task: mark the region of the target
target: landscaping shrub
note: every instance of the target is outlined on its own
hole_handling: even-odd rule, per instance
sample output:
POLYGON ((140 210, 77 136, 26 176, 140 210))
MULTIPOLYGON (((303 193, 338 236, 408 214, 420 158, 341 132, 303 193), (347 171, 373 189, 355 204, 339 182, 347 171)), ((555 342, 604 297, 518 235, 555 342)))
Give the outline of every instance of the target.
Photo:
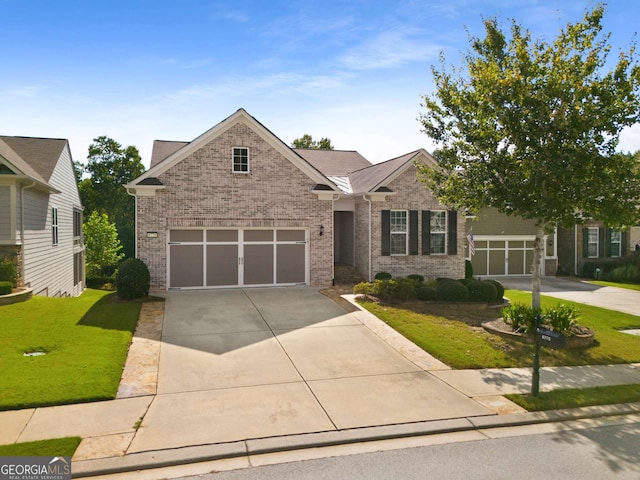
POLYGON ((469 294, 469 298, 471 301, 484 302, 491 303, 496 301, 497 295, 497 288, 491 283, 487 281, 475 280, 469 283, 467 287, 469 294))
POLYGON ((145 263, 141 259, 131 258, 121 263, 116 275, 116 287, 119 297, 125 299, 134 299, 144 297, 148 295, 150 286, 150 276, 149 271, 145 263))
POLYGON ((439 282, 438 295, 440 299, 444 301, 463 302, 468 301, 469 296, 469 292, 466 286, 461 283, 461 282, 453 280, 443 281, 439 282))
POLYGON ((357 295, 358 294, 374 295, 374 284, 370 282, 361 282, 357 284, 356 284, 353 289, 353 293, 357 295))
POLYGON ((105 288, 106 285, 115 283, 115 277, 100 277, 87 277, 86 284, 87 288, 96 289, 108 290, 110 288, 105 288))
POLYGON ((465 277, 466 279, 470 279, 473 278, 473 267, 471 261, 467 260, 465 260, 465 277))
POLYGON ((408 275, 407 278, 413 280, 418 283, 424 283, 424 276, 419 274, 410 274, 412 275, 408 275))
POLYGON ((432 301, 437 300, 438 294, 438 290, 432 286, 421 285, 416 288, 416 296, 419 300, 426 301, 432 301))
POLYGON ((392 275, 390 273, 386 272, 378 272, 377 274, 376 272, 374 279, 377 280, 388 280, 392 279, 392 275))
POLYGON ((627 264, 613 269, 607 276, 606 278, 612 282, 625 283, 640 283, 640 268, 632 264, 627 264))
POLYGON ((496 300, 498 301, 502 301, 504 296, 504 291, 505 291, 504 287, 500 282, 495 280, 490 279, 484 281, 491 283, 496 287, 496 300))
POLYGON ((394 299, 401 300, 405 300, 413 298, 416 298, 416 285, 415 281, 405 278, 397 278, 399 279, 381 280, 375 281, 376 296, 385 300, 390 300, 394 299))
POLYGON ((539 311, 534 311, 531 307, 523 304, 516 303, 503 308, 502 313, 504 322, 512 327, 515 332, 531 334, 535 331, 536 325, 535 315, 539 311))
POLYGON ((13 287, 17 287, 17 269, 16 265, 12 262, 8 260, 4 259, 0 259, 0 281, 6 281, 11 283, 13 287))
POLYGON ((544 324, 550 326, 552 330, 560 333, 567 334, 571 332, 571 327, 577 324, 577 319, 579 316, 579 310, 572 306, 563 304, 559 304, 555 306, 545 309, 542 316, 542 320, 544 324))
POLYGON ((11 282, 7 281, 0 281, 0 295, 6 295, 11 293, 13 288, 13 284, 11 282))

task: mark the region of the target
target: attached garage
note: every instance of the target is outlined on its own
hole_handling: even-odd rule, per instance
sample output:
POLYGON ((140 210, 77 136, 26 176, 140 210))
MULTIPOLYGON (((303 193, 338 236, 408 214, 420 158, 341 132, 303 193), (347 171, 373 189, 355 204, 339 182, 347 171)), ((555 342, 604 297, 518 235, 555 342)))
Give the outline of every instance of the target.
POLYGON ((309 269, 308 234, 306 229, 171 229, 168 234, 167 250, 168 264, 168 287, 173 289, 234 287, 243 286, 263 286, 309 284, 309 269))
POLYGON ((474 275, 483 276, 528 275, 531 273, 531 266, 533 262, 534 243, 534 239, 513 239, 476 237, 475 244, 475 254, 472 258, 472 262, 474 275))

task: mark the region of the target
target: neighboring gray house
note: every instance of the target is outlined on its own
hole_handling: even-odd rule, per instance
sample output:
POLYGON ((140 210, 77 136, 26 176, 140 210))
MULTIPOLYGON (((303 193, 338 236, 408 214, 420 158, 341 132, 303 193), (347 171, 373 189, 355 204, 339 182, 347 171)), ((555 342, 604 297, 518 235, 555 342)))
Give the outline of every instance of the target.
POLYGON ((36 295, 53 296, 77 296, 84 290, 84 248, 82 236, 82 207, 68 141, 63 139, 54 139, 0 136, 0 258, 8 259, 17 265, 18 277, 18 286, 31 288, 36 295))
POLYGON ((356 152, 345 151, 291 149, 242 108, 191 142, 155 141, 149 170, 125 186, 136 199, 136 253, 150 268, 153 289, 288 285, 327 286, 335 280, 334 263, 352 265, 364 279, 371 279, 380 270, 399 276, 418 273, 430 278, 447 276, 457 278, 464 275, 464 217, 440 204, 417 178, 415 162, 433 164, 433 158, 422 149, 388 161, 373 165, 356 152))

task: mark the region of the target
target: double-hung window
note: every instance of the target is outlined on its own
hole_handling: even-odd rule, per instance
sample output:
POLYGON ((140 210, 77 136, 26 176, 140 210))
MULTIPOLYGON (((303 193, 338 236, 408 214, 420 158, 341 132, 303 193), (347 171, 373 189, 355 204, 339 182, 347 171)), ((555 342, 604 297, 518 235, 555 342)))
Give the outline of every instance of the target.
POLYGON ((617 230, 610 230, 610 257, 620 257, 622 254, 622 247, 621 249, 622 241, 622 236, 621 231, 617 230))
POLYGON ((52 245, 59 245, 59 239, 58 216, 58 207, 52 207, 51 212, 51 216, 52 238, 52 245))
POLYGON ((242 147, 233 147, 232 172, 235 173, 249 173, 249 152, 248 148, 242 147))
POLYGON ((587 240, 586 244, 587 248, 587 257, 591 258, 595 258, 599 257, 599 227, 587 227, 587 240))
POLYGON ((408 212, 405 210, 390 210, 390 251, 391 255, 407 255, 408 231, 408 220, 407 222, 408 212))
POLYGON ((430 218, 430 254, 446 254, 446 233, 447 229, 446 218, 447 218, 446 211, 432 211, 430 218))

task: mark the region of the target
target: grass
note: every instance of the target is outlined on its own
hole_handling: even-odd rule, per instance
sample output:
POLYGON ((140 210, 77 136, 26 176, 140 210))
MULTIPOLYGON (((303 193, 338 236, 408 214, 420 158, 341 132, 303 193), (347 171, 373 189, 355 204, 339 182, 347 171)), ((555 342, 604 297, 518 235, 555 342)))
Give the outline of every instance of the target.
MULTIPOLYGON (((532 365, 533 346, 486 333, 482 328, 473 326, 451 313, 437 314, 433 312, 425 313, 401 305, 391 306, 365 302, 363 306, 420 347, 451 367, 457 369, 528 367, 532 365)), ((542 307, 552 306, 561 303, 575 305, 581 312, 579 323, 594 330, 596 342, 593 346, 581 349, 555 350, 543 348, 541 352, 541 366, 616 364, 640 362, 640 337, 619 332, 622 328, 640 328, 640 318, 633 315, 561 300, 551 297, 541 296, 542 307)), ((505 294, 512 302, 530 304, 532 294, 509 289, 505 294)))
POLYGON ((563 389, 546 392, 540 392, 539 396, 535 397, 530 394, 525 395, 515 394, 505 395, 507 398, 529 411, 539 411, 557 409, 582 407, 598 405, 607 405, 611 404, 636 402, 640 401, 640 385, 635 384, 633 385, 624 385, 578 389, 563 389))
POLYGON ((640 291, 640 284, 634 284, 620 283, 604 281, 596 280, 590 280, 587 282, 596 285, 616 287, 621 288, 633 290, 640 291))
POLYGON ((65 437, 63 438, 13 444, 7 445, 0 445, 0 457, 9 456, 73 456, 81 441, 81 437, 65 437))
POLYGON ((35 297, 25 302, 0 307, 0 370, 2 374, 0 385, 0 410, 7 410, 113 399, 116 394, 129 344, 138 319, 141 303, 117 301, 115 294, 96 290, 86 290, 81 296, 74 298, 57 298, 35 297), (44 352, 46 355, 25 357, 28 352, 44 352))

